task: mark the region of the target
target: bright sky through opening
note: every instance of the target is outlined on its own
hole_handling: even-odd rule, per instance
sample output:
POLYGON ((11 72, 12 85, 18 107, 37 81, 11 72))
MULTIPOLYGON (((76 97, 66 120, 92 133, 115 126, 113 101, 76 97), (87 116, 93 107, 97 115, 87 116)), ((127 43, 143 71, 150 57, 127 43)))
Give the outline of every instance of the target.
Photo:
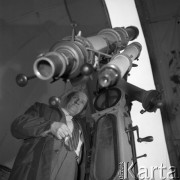
MULTIPOLYGON (((140 114, 140 110, 144 109, 140 103, 135 101, 132 107, 131 115, 133 122, 133 126, 138 125, 139 129, 140 137, 153 136, 154 140, 153 142, 146 142, 138 143, 136 140, 136 145, 137 157, 147 153, 147 157, 140 158, 138 161, 139 173, 143 172, 141 177, 146 179, 146 174, 151 180, 151 174, 154 173, 153 177, 157 180, 163 179, 160 176, 160 172, 159 168, 163 163, 163 167, 166 167, 163 172, 163 177, 165 177, 169 172, 170 165, 165 140, 161 117, 160 110, 157 110, 156 112, 140 114), (153 167, 158 167, 153 173, 152 171, 153 167), (145 167, 147 170, 145 173, 145 167)), ((133 62, 139 66, 137 67, 133 67, 128 78, 128 82, 141 88, 147 90, 155 89, 149 58, 144 38, 139 19, 135 5, 134 0, 105 0, 109 11, 111 22, 113 27, 121 27, 134 26, 138 27, 140 33, 138 37, 134 41, 139 42, 142 46, 142 51, 139 58, 139 61, 133 62)), ((137 139, 136 134, 135 135, 135 139, 137 139)))

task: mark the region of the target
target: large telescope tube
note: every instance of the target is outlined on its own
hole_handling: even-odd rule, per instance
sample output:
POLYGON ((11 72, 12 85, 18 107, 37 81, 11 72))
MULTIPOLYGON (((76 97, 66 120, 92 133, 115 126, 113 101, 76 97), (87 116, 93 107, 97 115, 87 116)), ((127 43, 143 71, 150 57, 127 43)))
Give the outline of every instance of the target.
POLYGON ((139 30, 134 26, 130 26, 126 28, 122 27, 116 27, 112 29, 104 29, 99 32, 96 36, 88 37, 87 39, 92 45, 95 50, 98 51, 106 53, 111 53, 111 51, 118 50, 122 50, 126 47, 129 42, 130 41, 134 40, 139 34, 139 30))
POLYGON ((109 63, 105 65, 101 68, 98 76, 98 80, 101 87, 107 87, 115 85, 118 81, 120 77, 121 79, 125 74, 127 72, 131 69, 132 65, 132 62, 139 57, 142 47, 140 43, 136 42, 133 42, 125 48, 123 52, 115 55, 112 57, 109 63))
POLYGON ((58 43, 53 47, 51 48, 50 52, 38 57, 35 62, 33 67, 35 75, 39 78, 43 80, 48 80, 52 78, 61 77, 63 77, 72 78, 77 76, 80 68, 85 62, 87 57, 87 55, 82 46, 75 41, 63 41, 59 43, 58 43))
POLYGON ((93 65, 94 61, 94 52, 100 52, 109 54, 118 49, 119 50, 124 49, 128 42, 134 39, 138 36, 139 32, 137 28, 133 26, 130 26, 126 28, 121 28, 119 27, 110 29, 112 28, 102 30, 95 36, 85 38, 81 36, 76 36, 72 41, 72 37, 66 37, 61 41, 57 43, 46 53, 38 56, 34 63, 33 67, 34 73, 38 78, 44 80, 48 80, 52 78, 60 78, 60 77, 68 79, 72 79, 76 77, 80 74, 80 69, 84 63, 88 63, 93 65))

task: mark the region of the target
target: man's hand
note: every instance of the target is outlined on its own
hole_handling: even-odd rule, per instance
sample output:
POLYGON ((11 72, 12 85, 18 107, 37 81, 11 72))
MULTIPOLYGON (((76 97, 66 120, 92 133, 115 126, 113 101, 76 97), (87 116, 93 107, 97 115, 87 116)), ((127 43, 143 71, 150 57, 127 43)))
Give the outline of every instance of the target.
POLYGON ((72 134, 70 130, 66 124, 61 122, 53 122, 51 125, 51 126, 50 130, 52 134, 56 136, 57 138, 61 140, 62 139, 69 136, 72 137, 72 134))

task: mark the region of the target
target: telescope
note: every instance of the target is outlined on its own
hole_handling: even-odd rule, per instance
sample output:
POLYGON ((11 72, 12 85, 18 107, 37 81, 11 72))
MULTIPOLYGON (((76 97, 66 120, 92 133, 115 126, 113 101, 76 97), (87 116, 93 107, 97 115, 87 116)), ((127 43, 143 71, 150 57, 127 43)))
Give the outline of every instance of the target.
POLYGON ((139 57, 142 48, 141 44, 137 42, 134 42, 132 43, 126 47, 122 53, 115 54, 111 59, 109 63, 105 65, 100 69, 98 77, 99 83, 102 88, 107 87, 115 85, 118 81, 121 78, 128 72, 129 72, 132 66, 132 62, 139 57))
MULTIPOLYGON (((97 35, 91 36, 86 38, 80 35, 75 36, 72 32, 72 36, 68 36, 57 42, 50 48, 48 52, 39 54, 34 62, 33 67, 34 74, 28 77, 23 74, 18 74, 16 78, 16 83, 21 87, 26 86, 29 80, 36 78, 43 80, 48 80, 52 78, 53 82, 61 78, 65 80, 73 80, 83 76, 83 75, 87 75, 87 72, 92 72, 92 68, 98 70, 100 70, 96 67, 97 63, 99 65, 103 61, 103 65, 107 63, 112 60, 115 62, 117 58, 116 55, 120 58, 120 56, 125 56, 132 53, 128 53, 126 52, 131 51, 134 46, 138 46, 137 43, 133 45, 129 46, 129 51, 127 46, 129 42, 135 39, 139 35, 139 31, 137 27, 133 26, 129 26, 125 28, 123 27, 107 28, 102 30, 97 33, 97 35), (119 56, 119 52, 126 48, 126 50, 119 56), (83 70, 86 70, 86 72, 82 73, 83 70)), ((117 62, 122 64, 122 61, 117 62)))
POLYGON ((87 63, 93 66, 95 62, 95 57, 97 56, 99 60, 103 55, 107 58, 111 58, 113 54, 115 54, 119 51, 123 50, 129 42, 133 40, 138 36, 139 32, 137 28, 133 26, 130 26, 126 28, 122 27, 110 28, 101 30, 97 35, 85 38, 81 36, 76 36, 73 38, 69 36, 64 38, 60 41, 50 48, 49 52, 39 55, 35 61, 33 67, 34 73, 39 79, 44 80, 64 78, 65 79, 74 79, 80 75, 80 70, 83 64, 87 63))

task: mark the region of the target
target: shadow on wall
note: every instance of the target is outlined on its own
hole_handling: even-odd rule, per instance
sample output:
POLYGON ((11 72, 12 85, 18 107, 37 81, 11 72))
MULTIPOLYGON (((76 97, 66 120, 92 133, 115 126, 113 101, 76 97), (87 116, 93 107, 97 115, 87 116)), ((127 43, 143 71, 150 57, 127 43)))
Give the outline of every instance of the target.
MULTIPOLYGON (((0 38, 1 36, 0 45, 0 120, 0 164, 11 168, 15 157, 21 143, 21 141, 17 140, 11 136, 10 127, 11 123, 17 116, 21 114, 31 105, 36 101, 40 101, 47 102, 48 98, 58 92, 60 92, 55 89, 63 84, 56 84, 52 86, 47 82, 42 81, 37 79, 30 81, 26 87, 20 87, 16 84, 15 79, 17 74, 22 73, 28 75, 33 75, 33 64, 36 57, 40 52, 40 50, 47 50, 54 43, 54 39, 51 38, 50 34, 45 31, 43 27, 45 25, 39 26, 9 26, 8 24, 0 22, 0 38), (52 88, 53 86, 54 90, 52 88)), ((53 23, 51 26, 57 28, 53 23)))

